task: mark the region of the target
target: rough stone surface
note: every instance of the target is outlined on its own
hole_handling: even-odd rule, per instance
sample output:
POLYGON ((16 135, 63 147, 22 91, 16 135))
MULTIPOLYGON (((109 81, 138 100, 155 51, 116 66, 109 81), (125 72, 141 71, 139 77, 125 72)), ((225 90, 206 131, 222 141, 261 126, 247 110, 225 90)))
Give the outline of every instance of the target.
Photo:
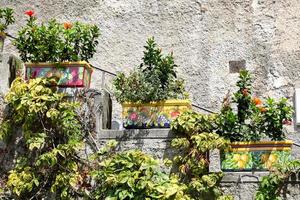
POLYGON ((168 158, 169 159, 177 153, 170 145, 171 140, 176 137, 169 129, 141 129, 139 130, 133 129, 131 130, 102 130, 97 136, 97 140, 100 146, 104 144, 109 140, 115 140, 119 141, 119 150, 139 149, 156 157, 160 159, 164 159, 168 158))

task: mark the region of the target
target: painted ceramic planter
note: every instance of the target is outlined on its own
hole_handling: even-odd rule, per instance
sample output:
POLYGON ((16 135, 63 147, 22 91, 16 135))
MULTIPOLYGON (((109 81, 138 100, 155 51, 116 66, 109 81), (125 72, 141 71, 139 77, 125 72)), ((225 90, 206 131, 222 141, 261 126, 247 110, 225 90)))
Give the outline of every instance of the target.
POLYGON ((167 101, 153 102, 145 104, 131 103, 123 103, 122 106, 123 110, 122 114, 123 120, 123 124, 124 128, 132 129, 133 128, 141 129, 142 128, 170 128, 170 123, 179 115, 183 112, 191 109, 191 104, 189 100, 165 100, 167 101))
POLYGON ((221 153, 221 167, 223 171, 248 171, 259 170, 263 171, 268 170, 275 164, 280 163, 284 163, 291 159, 291 147, 293 142, 289 140, 285 141, 272 141, 250 142, 237 142, 231 143, 231 149, 227 151, 221 153))
POLYGON ((93 71, 91 67, 87 62, 83 61, 81 62, 75 62, 53 63, 26 63, 25 65, 26 69, 25 74, 25 78, 27 79, 51 77, 56 77, 58 81, 56 86, 63 87, 87 87, 87 89, 90 85, 91 80, 91 76, 93 71))

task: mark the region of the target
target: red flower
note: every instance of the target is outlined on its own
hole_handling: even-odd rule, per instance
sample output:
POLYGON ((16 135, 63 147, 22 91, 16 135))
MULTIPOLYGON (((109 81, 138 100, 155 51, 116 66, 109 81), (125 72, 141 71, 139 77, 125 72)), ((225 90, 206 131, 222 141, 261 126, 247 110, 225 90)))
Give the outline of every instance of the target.
POLYGON ((65 22, 64 24, 64 28, 67 29, 71 29, 73 25, 71 24, 73 23, 65 22))
POLYGON ((249 89, 245 88, 242 90, 242 94, 245 96, 248 96, 249 92, 248 94, 248 90, 249 89))
POLYGON ((33 10, 29 10, 25 11, 25 14, 29 16, 30 17, 31 17, 35 14, 33 10))
POLYGON ((174 118, 175 118, 180 115, 180 112, 178 111, 175 111, 171 112, 171 117, 174 118))

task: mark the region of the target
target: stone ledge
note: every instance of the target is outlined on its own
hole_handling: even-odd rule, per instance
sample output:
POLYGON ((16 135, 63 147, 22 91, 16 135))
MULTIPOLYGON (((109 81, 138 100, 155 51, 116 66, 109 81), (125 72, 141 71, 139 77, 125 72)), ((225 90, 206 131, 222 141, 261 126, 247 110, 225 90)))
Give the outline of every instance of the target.
POLYGON ((246 183, 258 183, 261 178, 261 177, 265 176, 269 174, 269 172, 265 171, 259 172, 261 171, 252 171, 254 172, 248 171, 250 172, 224 172, 224 176, 222 180, 222 183, 239 183, 237 182, 246 183))
MULTIPOLYGON (((224 183, 258 183, 261 179, 263 176, 267 176, 270 172, 266 171, 250 171, 248 172, 224 172, 224 176, 221 182, 224 183)), ((300 183, 300 174, 299 174, 291 176, 288 182, 289 183, 300 183)))
POLYGON ((106 140, 110 139, 123 140, 144 139, 162 139, 171 140, 179 136, 175 134, 169 129, 127 129, 125 130, 101 130, 97 135, 97 139, 100 140, 106 140))

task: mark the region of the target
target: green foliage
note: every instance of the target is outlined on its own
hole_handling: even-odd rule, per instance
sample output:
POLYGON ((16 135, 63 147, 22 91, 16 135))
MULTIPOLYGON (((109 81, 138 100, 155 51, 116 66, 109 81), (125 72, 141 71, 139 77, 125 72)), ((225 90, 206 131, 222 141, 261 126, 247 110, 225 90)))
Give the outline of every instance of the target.
POLYGON ((15 21, 14 14, 14 10, 10 8, 0 8, 0 33, 5 31, 9 25, 13 24, 15 21))
POLYGON ((172 147, 178 149, 182 154, 174 158, 175 163, 179 166, 180 179, 187 185, 189 194, 192 198, 197 200, 226 199, 232 199, 232 197, 223 195, 219 187, 220 182, 222 177, 222 173, 209 173, 208 168, 209 163, 208 158, 208 154, 209 150, 218 149, 223 150, 228 148, 229 141, 225 140, 217 134, 212 132, 215 128, 215 115, 203 115, 195 112, 187 111, 179 116, 179 117, 171 123, 171 129, 177 133, 185 134, 186 138, 177 138, 172 140, 172 147))
POLYGON ((133 150, 117 153, 114 150, 116 143, 112 142, 106 148, 102 148, 97 154, 93 156, 93 159, 100 160, 97 164, 95 169, 92 173, 92 177, 95 178, 97 184, 93 191, 92 199, 120 200, 127 199, 131 199, 136 200, 145 199, 149 200, 153 199, 170 200, 187 200, 191 198, 185 194, 186 186, 180 183, 178 177, 174 176, 169 177, 166 173, 161 172, 159 161, 148 155, 138 150, 133 150))
POLYGON ((230 96, 225 98, 221 112, 218 116, 216 122, 218 128, 217 133, 224 137, 233 141, 258 141, 267 136, 272 140, 281 140, 285 139, 285 134, 283 130, 283 124, 291 123, 293 110, 291 106, 287 103, 287 99, 281 98, 278 102, 271 98, 267 98, 265 102, 256 97, 252 97, 252 82, 250 74, 248 71, 241 71, 239 81, 237 82, 238 90, 234 95, 233 101, 237 106, 237 112, 231 107, 230 96))
POLYGON ((266 135, 272 139, 273 140, 283 140, 285 139, 285 135, 283 131, 283 125, 286 124, 291 123, 292 116, 293 110, 291 106, 287 104, 287 99, 283 98, 278 101, 277 103, 274 99, 270 98, 269 97, 266 101, 265 106, 266 111, 264 113, 262 117, 265 124, 264 130, 266 135))
POLYGON ((35 79, 31 80, 27 83, 21 79, 17 78, 13 83, 10 90, 5 98, 11 109, 12 115, 7 118, 2 122, 0 134, 1 138, 8 137, 14 133, 12 127, 21 131, 22 135, 19 139, 24 141, 22 148, 24 148, 23 153, 18 154, 18 161, 15 167, 9 174, 7 184, 8 189, 12 192, 14 199, 29 199, 33 198, 42 199, 52 192, 56 194, 59 199, 71 199, 79 193, 78 188, 81 178, 80 174, 82 166, 77 157, 77 153, 83 146, 83 136, 81 133, 81 126, 76 114, 75 109, 79 104, 68 102, 65 99, 64 94, 57 93, 54 88, 50 88, 46 87, 50 82, 44 79, 35 79))
POLYGON ((171 125, 173 130, 179 133, 184 133, 190 135, 201 132, 211 132, 216 129, 216 123, 215 125, 216 115, 203 115, 193 111, 186 111, 180 115, 174 120, 173 121, 171 125))
POLYGON ((84 60, 87 61, 93 56, 96 51, 96 47, 98 43, 99 29, 96 25, 83 24, 79 22, 75 22, 74 24, 67 23, 63 24, 58 23, 55 19, 51 19, 47 24, 43 23, 39 25, 36 17, 30 16, 25 27, 18 32, 18 36, 14 43, 20 54, 21 59, 25 62, 52 62, 75 61, 80 61, 84 60))
POLYGON ((125 102, 141 102, 145 103, 153 101, 157 101, 169 99, 184 99, 188 96, 184 88, 184 81, 176 78, 176 73, 175 69, 177 66, 174 61, 173 54, 163 55, 161 51, 157 46, 153 38, 149 38, 145 47, 143 62, 139 67, 133 71, 127 76, 123 73, 119 73, 113 82, 115 89, 115 95, 117 100, 122 103, 125 102))
POLYGON ((259 185, 259 189, 257 191, 255 198, 255 200, 281 200, 281 193, 284 186, 291 176, 296 174, 300 172, 300 161, 298 160, 292 160, 287 162, 286 162, 279 165, 275 166, 269 175, 263 177, 259 185))

